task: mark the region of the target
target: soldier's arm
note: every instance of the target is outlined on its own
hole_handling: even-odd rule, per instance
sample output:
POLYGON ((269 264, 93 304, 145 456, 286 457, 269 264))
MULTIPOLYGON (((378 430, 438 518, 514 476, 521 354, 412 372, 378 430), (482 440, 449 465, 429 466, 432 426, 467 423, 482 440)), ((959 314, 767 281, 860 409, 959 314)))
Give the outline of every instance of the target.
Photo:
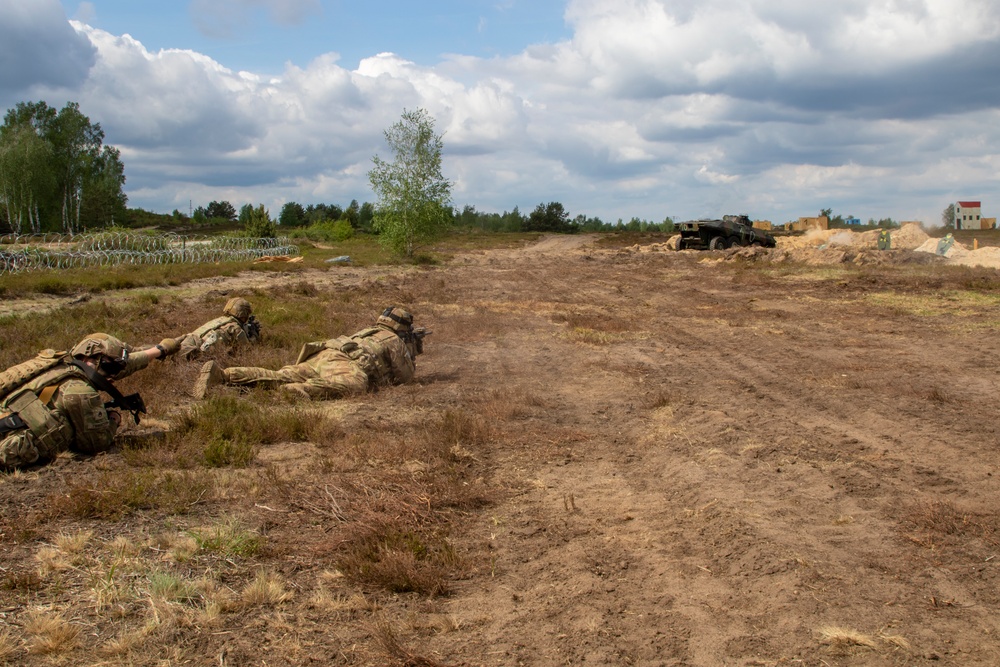
POLYGON ((387 345, 389 353, 389 360, 393 383, 398 384, 403 384, 412 381, 415 374, 415 362, 404 341, 396 336, 395 340, 390 341, 387 345))
POLYGON ((104 406, 104 401, 100 393, 83 381, 71 380, 66 382, 60 387, 53 405, 70 423, 73 429, 73 440, 70 445, 71 450, 87 453, 94 453, 108 450, 112 445, 120 420, 116 413, 110 413, 104 406))
POLYGON ((116 379, 121 379, 147 367, 152 360, 160 358, 165 355, 156 347, 152 347, 144 350, 131 352, 128 357, 124 371, 116 376, 116 379))
POLYGON ((229 344, 234 345, 238 343, 245 343, 249 341, 246 331, 243 326, 237 322, 234 322, 223 327, 229 344))

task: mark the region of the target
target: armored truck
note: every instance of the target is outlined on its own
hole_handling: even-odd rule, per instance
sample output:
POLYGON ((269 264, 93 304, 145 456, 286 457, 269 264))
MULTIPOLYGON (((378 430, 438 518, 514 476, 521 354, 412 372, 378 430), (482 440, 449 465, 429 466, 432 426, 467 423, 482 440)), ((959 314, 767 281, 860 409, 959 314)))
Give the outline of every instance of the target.
POLYGON ((719 250, 742 246, 776 247, 775 237, 763 230, 754 228, 751 220, 746 215, 726 215, 721 219, 701 219, 678 223, 680 234, 677 249, 698 249, 719 250))

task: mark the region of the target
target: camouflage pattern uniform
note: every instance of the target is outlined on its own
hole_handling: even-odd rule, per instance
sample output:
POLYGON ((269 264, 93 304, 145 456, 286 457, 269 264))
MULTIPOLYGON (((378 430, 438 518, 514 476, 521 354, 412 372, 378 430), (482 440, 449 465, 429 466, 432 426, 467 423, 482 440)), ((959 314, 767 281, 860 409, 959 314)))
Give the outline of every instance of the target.
POLYGON ((223 315, 206 323, 194 331, 185 335, 180 339, 181 343, 180 353, 184 359, 192 359, 201 353, 223 348, 230 349, 236 345, 250 341, 250 334, 247 325, 251 312, 251 306, 249 302, 241 298, 234 298, 227 303, 223 311, 223 315))
MULTIPOLYGON (((401 325, 383 314, 374 327, 367 328, 354 334, 304 345, 295 364, 275 370, 253 367, 234 367, 222 369, 215 381, 233 385, 257 385, 280 388, 315 400, 333 399, 362 393, 383 386, 410 382, 414 378, 416 349, 414 343, 406 341, 400 334, 411 329, 412 316, 404 310, 397 308, 391 314, 407 324, 401 325)), ((220 372, 210 361, 203 370, 203 375, 220 372)), ((196 397, 203 397, 207 384, 200 391, 196 385, 196 397)))
MULTIPOLYGON (((81 453, 93 454, 110 449, 120 421, 110 419, 101 392, 91 385, 83 371, 69 363, 75 354, 55 353, 60 355, 59 361, 0 400, 0 418, 17 412, 29 426, 0 436, 0 470, 10 469, 49 462, 66 449, 81 453)), ((120 379, 148 366, 152 358, 147 352, 133 352, 128 354, 122 370, 114 375, 114 379, 120 379)), ((94 343, 94 334, 74 348, 74 353, 88 342, 94 343)), ((129 347, 116 339, 106 337, 128 352, 129 347)), ((37 359, 53 354, 52 350, 42 351, 37 359)))

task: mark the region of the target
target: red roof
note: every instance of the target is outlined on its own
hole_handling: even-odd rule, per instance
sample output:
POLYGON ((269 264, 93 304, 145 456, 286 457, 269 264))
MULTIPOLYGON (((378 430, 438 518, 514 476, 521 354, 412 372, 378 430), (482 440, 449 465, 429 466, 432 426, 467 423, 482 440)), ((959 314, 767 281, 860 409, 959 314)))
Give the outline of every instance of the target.
POLYGON ((958 205, 963 208, 981 208, 981 201, 959 201, 958 205))

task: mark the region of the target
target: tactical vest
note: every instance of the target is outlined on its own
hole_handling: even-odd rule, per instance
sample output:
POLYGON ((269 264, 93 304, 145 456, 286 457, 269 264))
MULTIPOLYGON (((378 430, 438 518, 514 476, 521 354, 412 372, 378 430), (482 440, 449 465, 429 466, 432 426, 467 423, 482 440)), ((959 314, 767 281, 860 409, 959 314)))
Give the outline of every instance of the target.
POLYGON ((76 367, 65 364, 67 353, 50 350, 44 350, 35 358, 11 368, 0 375, 0 387, 3 397, 0 401, 0 417, 13 413, 20 417, 39 444, 39 450, 60 451, 72 437, 71 425, 48 408, 48 404, 60 384, 73 377, 81 377, 81 373, 76 367))
POLYGON ((323 341, 307 343, 301 349, 296 363, 302 363, 324 349, 339 350, 349 358, 368 376, 370 384, 376 385, 383 384, 389 375, 389 370, 377 350, 367 349, 375 346, 371 345, 366 346, 364 340, 384 330, 377 327, 370 327, 350 336, 343 336, 323 341))
POLYGON ((381 343, 377 341, 369 341, 368 339, 378 334, 389 334, 395 338, 395 333, 379 327, 370 327, 354 334, 351 339, 357 343, 361 349, 357 352, 358 358, 357 362, 368 376, 370 385, 378 386, 388 383, 391 370, 389 366, 385 361, 382 353, 384 349, 381 343))
POLYGON ((208 333, 232 322, 240 323, 236 318, 228 315, 224 315, 214 319, 204 324, 193 332, 194 335, 200 338, 204 337, 208 333))

